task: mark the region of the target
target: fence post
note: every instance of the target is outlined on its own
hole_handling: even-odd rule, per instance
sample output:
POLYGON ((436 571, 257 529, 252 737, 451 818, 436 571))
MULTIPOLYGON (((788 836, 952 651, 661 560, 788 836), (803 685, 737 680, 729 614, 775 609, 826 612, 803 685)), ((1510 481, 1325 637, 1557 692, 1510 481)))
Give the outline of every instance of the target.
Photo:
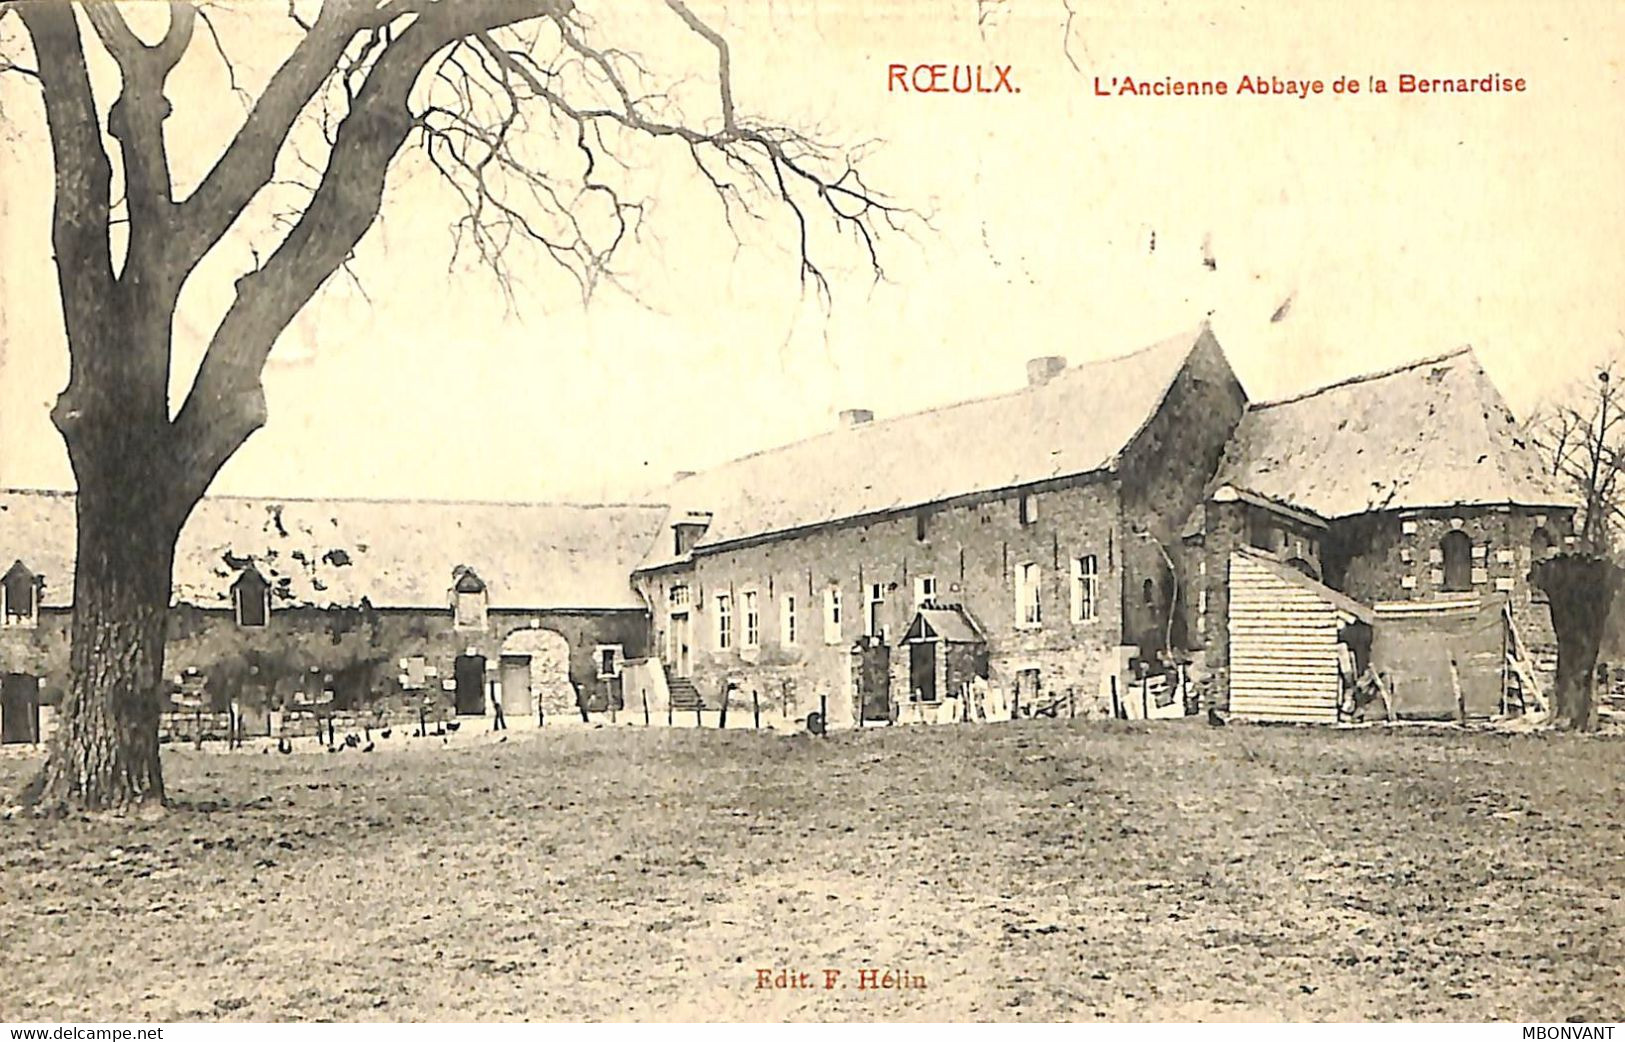
POLYGON ((647 689, 644 687, 640 687, 640 694, 642 702, 644 719, 646 727, 650 726, 650 713, 647 698, 647 689))
POLYGON ((760 728, 760 713, 757 689, 753 686, 751 690, 753 711, 753 728, 759 730, 760 728))

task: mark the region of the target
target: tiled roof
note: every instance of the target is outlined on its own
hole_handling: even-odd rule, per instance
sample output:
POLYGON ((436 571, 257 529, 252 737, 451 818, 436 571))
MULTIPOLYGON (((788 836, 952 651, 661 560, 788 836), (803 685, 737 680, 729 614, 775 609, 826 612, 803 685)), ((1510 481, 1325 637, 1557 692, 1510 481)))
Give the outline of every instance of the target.
POLYGON ((1574 506, 1573 498, 1556 486, 1545 472, 1535 451, 1522 440, 1515 418, 1469 348, 1462 349, 1383 372, 1357 377, 1288 399, 1251 405, 1232 437, 1213 487, 1228 485, 1332 519, 1375 510, 1481 505, 1574 506))
MULTIPOLYGON (((1064 368, 1038 386, 836 430, 732 461, 679 481, 660 493, 673 509, 669 524, 691 514, 710 514, 710 523, 697 545, 700 549, 820 524, 1110 468, 1159 407, 1186 360, 1201 342, 1218 345, 1206 325, 1124 356, 1064 368)), ((673 540, 663 536, 643 563, 646 568, 673 562, 673 540)))
MULTIPOLYGON (((644 606, 630 584, 630 573, 647 549, 666 513, 664 506, 641 505, 518 504, 475 502, 207 497, 196 507, 179 540, 174 575, 174 601, 202 607, 229 607, 231 586, 247 560, 271 583, 273 606, 356 606, 364 598, 378 608, 447 608, 458 565, 471 567, 488 588, 489 606, 498 609, 638 609, 644 606)), ((0 491, 0 569, 17 559, 46 580, 43 604, 62 607, 72 602, 75 513, 71 492, 0 491)))

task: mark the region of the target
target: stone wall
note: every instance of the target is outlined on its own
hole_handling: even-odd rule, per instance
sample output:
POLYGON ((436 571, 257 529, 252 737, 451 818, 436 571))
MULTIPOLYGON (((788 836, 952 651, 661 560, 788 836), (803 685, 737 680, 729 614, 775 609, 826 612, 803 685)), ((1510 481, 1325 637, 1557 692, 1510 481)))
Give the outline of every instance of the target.
POLYGON ((891 651, 892 698, 906 700, 909 655, 898 644, 914 614, 916 581, 923 575, 935 578, 937 603, 962 605, 988 637, 990 683, 1010 687, 1019 669, 1039 669, 1044 688, 1058 691, 1068 686, 1093 693, 1120 637, 1120 539, 1116 484, 1096 476, 925 507, 923 527, 916 510, 829 526, 762 543, 698 555, 695 563, 641 574, 637 582, 655 611, 654 648, 666 648, 670 628, 667 596, 674 583, 689 587, 694 682, 709 706, 717 707, 730 680, 737 684, 729 712, 749 711, 749 691, 755 687, 759 704, 773 704, 779 717, 804 718, 825 697, 832 726, 855 726, 852 648, 864 631, 866 592, 873 583, 881 585, 885 601, 878 617, 891 651), (1090 553, 1097 558, 1099 580, 1095 619, 1072 622, 1072 560, 1090 553), (1023 562, 1038 566, 1041 620, 1036 628, 1016 624, 1015 572, 1023 562), (733 648, 717 649, 715 597, 720 591, 733 599, 733 648), (760 646, 744 648, 743 593, 756 590, 759 608, 760 646), (825 591, 839 589, 843 612, 839 633, 828 641, 824 628, 825 591), (797 641, 784 642, 782 597, 796 597, 797 641), (1030 524, 1021 523, 1021 495, 1029 495, 1036 515, 1030 524))
POLYGON ((1125 452, 1123 457, 1124 593, 1124 631, 1144 659, 1154 662, 1170 645, 1175 654, 1200 642, 1195 606, 1190 595, 1191 577, 1199 571, 1200 555, 1188 555, 1179 528, 1202 501, 1206 487, 1219 465, 1225 445, 1245 411, 1246 397, 1211 333, 1206 331, 1168 391, 1162 406, 1125 452), (1148 578, 1152 584, 1149 598, 1144 585, 1148 578))
POLYGON ((1545 646, 1553 642, 1550 617, 1542 595, 1527 581, 1533 557, 1532 541, 1537 528, 1544 528, 1561 551, 1574 530, 1572 510, 1498 506, 1376 513, 1335 522, 1327 539, 1326 564, 1328 583, 1363 603, 1392 600, 1432 600, 1469 595, 1503 594, 1509 596, 1513 617, 1526 643, 1545 646), (1470 579, 1467 591, 1445 590, 1441 540, 1454 529, 1462 532, 1471 540, 1470 579))
MULTIPOLYGON (((427 692, 449 707, 454 697, 439 682, 453 678, 455 658, 469 650, 486 658, 489 679, 495 679, 504 641, 517 630, 540 629, 555 631, 569 643, 568 679, 594 709, 608 709, 622 700, 618 682, 601 679, 594 652, 597 645, 619 645, 627 659, 647 656, 648 615, 640 611, 490 611, 483 629, 456 629, 450 610, 393 610, 296 608, 273 610, 267 627, 239 627, 231 612, 179 606, 172 611, 164 671, 171 679, 193 668, 203 677, 210 708, 223 711, 234 697, 250 712, 274 709, 331 688, 334 709, 414 710, 427 692), (433 673, 422 688, 402 687, 400 660, 421 657, 433 673)), ((58 705, 67 680, 71 612, 66 609, 43 609, 36 627, 0 629, 0 670, 41 677, 41 702, 58 705)))

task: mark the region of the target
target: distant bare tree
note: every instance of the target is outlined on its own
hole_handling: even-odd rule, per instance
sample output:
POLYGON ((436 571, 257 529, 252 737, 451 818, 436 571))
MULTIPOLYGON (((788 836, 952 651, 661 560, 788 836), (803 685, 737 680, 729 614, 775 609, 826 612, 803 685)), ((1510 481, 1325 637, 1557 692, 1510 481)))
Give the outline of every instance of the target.
MULTIPOLYGON (((615 274, 611 262, 644 220, 646 202, 626 187, 626 151, 642 146, 657 160, 686 166, 716 193, 719 221, 764 217, 777 206, 798 241, 801 282, 826 296, 829 286, 814 257, 815 228, 844 234, 879 276, 877 237, 906 217, 860 177, 854 151, 832 148, 795 129, 747 116, 735 98, 729 42, 680 0, 647 0, 637 23, 698 44, 699 67, 661 76, 571 0, 286 0, 294 43, 236 129, 235 135, 193 192, 176 199, 164 128, 173 111, 164 89, 178 63, 193 47, 227 63, 233 89, 242 94, 209 5, 169 3, 167 27, 155 42, 140 37, 120 6, 101 0, 0 1, 0 29, 17 17, 33 54, 6 54, 0 72, 28 78, 41 92, 54 167, 53 247, 70 360, 68 383, 52 411, 76 476, 78 526, 70 682, 45 767, 26 796, 45 807, 117 808, 163 801, 157 728, 174 550, 181 527, 220 469, 267 417, 260 377, 274 342, 321 286, 345 265, 380 213, 388 168, 409 142, 419 146, 463 206, 458 241, 505 281, 512 248, 527 243, 580 282, 584 293, 615 274), (277 201, 276 242, 243 273, 179 409, 171 416, 168 397, 177 301, 190 276, 267 191, 277 201), (94 93, 82 35, 85 28, 118 69, 119 95, 104 111, 94 93), (686 79, 707 85, 703 112, 674 99, 697 97, 686 79)), ((282 6, 262 2, 255 9, 281 17, 282 6)))
POLYGON ((1570 488, 1581 505, 1576 534, 1582 546, 1595 553, 1610 554, 1615 547, 1620 524, 1625 521, 1625 484, 1621 484, 1621 473, 1625 468, 1625 395, 1618 360, 1611 360, 1596 369, 1561 399, 1538 406, 1525 425, 1527 436, 1540 455, 1550 474, 1570 488))

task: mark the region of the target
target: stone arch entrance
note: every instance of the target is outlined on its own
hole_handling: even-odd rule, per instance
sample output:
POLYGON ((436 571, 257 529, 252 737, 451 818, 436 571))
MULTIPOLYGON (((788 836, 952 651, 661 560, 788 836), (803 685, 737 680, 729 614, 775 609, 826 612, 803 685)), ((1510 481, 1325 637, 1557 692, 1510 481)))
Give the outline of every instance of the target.
POLYGON ((570 677, 570 647, 567 639, 557 631, 539 628, 527 628, 513 631, 502 644, 501 651, 504 714, 517 719, 534 715, 538 708, 549 717, 577 715, 578 696, 570 677))

